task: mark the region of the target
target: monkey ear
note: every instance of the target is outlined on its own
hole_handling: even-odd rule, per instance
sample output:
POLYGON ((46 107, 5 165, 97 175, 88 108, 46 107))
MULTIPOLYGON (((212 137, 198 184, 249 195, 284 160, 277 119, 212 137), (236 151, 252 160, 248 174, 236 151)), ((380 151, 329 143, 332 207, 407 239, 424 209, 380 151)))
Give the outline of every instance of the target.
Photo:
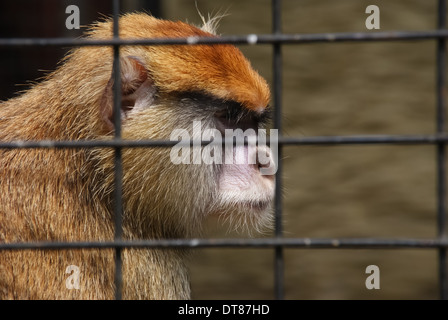
MULTIPOLYGON (((153 104, 156 90, 153 82, 149 75, 148 71, 145 67, 143 62, 137 57, 130 56, 120 58, 121 82, 121 117, 122 121, 129 117, 133 113, 143 110, 149 107, 153 104)), ((100 105, 100 113, 106 129, 108 131, 114 131, 114 119, 113 96, 114 78, 112 75, 105 89, 100 105)))

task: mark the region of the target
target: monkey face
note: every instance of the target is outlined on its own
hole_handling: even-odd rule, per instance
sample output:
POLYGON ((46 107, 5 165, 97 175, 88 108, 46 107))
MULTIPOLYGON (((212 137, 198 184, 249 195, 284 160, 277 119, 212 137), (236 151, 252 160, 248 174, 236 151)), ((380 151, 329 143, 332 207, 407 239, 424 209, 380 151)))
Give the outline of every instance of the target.
POLYGON ((265 143, 266 126, 270 114, 268 108, 259 113, 246 109, 238 103, 230 101, 225 101, 200 94, 182 94, 176 100, 186 115, 182 122, 189 130, 178 130, 176 134, 171 134, 170 140, 181 138, 180 142, 186 142, 190 139, 197 141, 214 141, 204 146, 195 146, 193 141, 193 148, 188 147, 172 148, 170 154, 171 162, 177 165, 197 165, 199 170, 212 170, 212 186, 209 190, 214 190, 213 198, 206 210, 207 215, 213 214, 218 215, 228 221, 234 229, 243 229, 250 233, 254 230, 262 231, 271 225, 271 207, 274 193, 275 155, 265 143))
POLYGON ((221 155, 222 160, 217 168, 218 195, 211 211, 220 215, 230 222, 231 226, 236 229, 243 229, 250 233, 254 230, 260 232, 271 225, 271 208, 274 192, 275 156, 263 139, 266 133, 266 125, 269 119, 269 110, 265 109, 260 113, 248 110, 236 102, 224 102, 220 105, 216 102, 211 104, 218 110, 214 113, 214 123, 218 131, 226 140, 221 155))
MULTIPOLYGON (((268 119, 269 90, 265 81, 255 72, 239 50, 231 45, 164 46, 126 48, 121 59, 122 104, 121 109, 123 138, 135 140, 157 139, 172 140, 214 140, 214 145, 196 145, 178 148, 123 149, 124 174, 123 178, 125 206, 130 230, 142 225, 160 226, 160 234, 193 235, 208 215, 218 215, 228 220, 235 229, 261 230, 271 222, 271 206, 274 194, 275 157, 270 147, 264 144, 247 143, 265 137, 264 127, 268 119), (223 141, 236 140, 236 143, 222 143, 223 141)), ((105 88, 99 111, 107 131, 113 131, 112 91, 113 77, 105 88)), ((176 25, 176 36, 213 36, 191 25, 176 25)), ((112 159, 113 152, 109 150, 102 153, 101 157, 112 159)), ((153 29, 157 30, 158 19, 150 18, 153 29)), ((126 35, 126 19, 120 25, 126 35)), ((170 28, 169 22, 165 22, 164 28, 170 28)), ((114 172, 109 164, 110 175, 114 172)))
MULTIPOLYGON (((196 94, 173 93, 157 95, 150 107, 127 114, 123 122, 123 138, 133 140, 142 140, 147 139, 179 141, 179 146, 168 147, 123 149, 124 175, 123 179, 125 203, 132 225, 155 224, 153 218, 164 221, 163 229, 170 227, 169 233, 173 234, 172 228, 178 230, 180 235, 188 234, 192 236, 199 231, 204 219, 211 215, 217 215, 227 221, 232 228, 241 229, 249 233, 253 231, 263 231, 270 227, 272 218, 271 209, 274 191, 275 158, 269 146, 252 143, 260 138, 268 118, 268 111, 260 115, 252 111, 245 111, 243 107, 236 103, 223 101, 212 97, 196 94), (213 142, 201 145, 200 140, 213 142), (185 223, 179 225, 179 219, 185 223), (193 145, 188 144, 192 139, 193 145)), ((112 165, 109 169, 111 180, 113 172, 112 165)), ((110 149, 108 157, 112 159, 113 154, 110 149)))

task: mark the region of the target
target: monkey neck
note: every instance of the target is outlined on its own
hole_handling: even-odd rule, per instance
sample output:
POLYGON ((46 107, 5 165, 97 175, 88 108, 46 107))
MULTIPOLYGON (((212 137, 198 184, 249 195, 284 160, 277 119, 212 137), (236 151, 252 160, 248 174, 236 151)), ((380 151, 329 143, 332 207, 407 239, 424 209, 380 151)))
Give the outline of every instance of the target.
POLYGON ((124 279, 123 290, 123 294, 126 299, 190 299, 190 288, 188 272, 185 264, 187 252, 174 249, 156 249, 152 250, 142 249, 128 249, 123 252, 124 257, 123 272, 124 279))
MULTIPOLYGON (((45 240, 58 241, 113 241, 114 227, 111 206, 102 199, 92 195, 90 187, 94 179, 83 179, 78 170, 87 164, 82 163, 85 155, 72 149, 62 150, 44 150, 15 150, 0 158, 0 175, 10 180, 13 170, 17 172, 10 181, 15 185, 17 192, 8 192, 8 185, 0 184, 0 190, 9 195, 8 199, 0 199, 0 226, 5 226, 6 241, 15 241, 16 229, 20 230, 20 240, 27 241, 45 240), (36 200, 41 205, 28 208, 23 200, 23 190, 29 190, 28 186, 32 186, 36 200), (6 220, 9 216, 2 216, 2 212, 20 212, 24 217, 22 224, 13 226, 6 220), (27 155, 28 162, 21 162, 19 167, 7 170, 8 164, 14 155, 21 158, 27 155), (67 166, 69 166, 74 175, 67 175, 67 166), (42 166, 41 163, 52 163, 52 166, 42 166), (55 198, 56 193, 61 197, 55 198), (27 174, 31 171, 33 175, 27 174)), ((188 255, 185 251, 174 249, 124 249, 123 254, 123 297, 127 299, 189 299, 190 292, 186 262, 188 255)), ((107 297, 113 298, 112 286, 114 277, 113 264, 114 250, 92 249, 93 250, 66 251, 62 254, 56 251, 46 254, 46 259, 57 261, 57 264, 48 263, 48 269, 37 269, 40 276, 36 281, 42 281, 42 286, 50 279, 58 284, 61 271, 71 264, 82 265, 85 271, 84 277, 90 282, 89 289, 79 293, 86 296, 73 296, 78 298, 107 297)), ((146 228, 134 224, 130 225, 125 215, 123 226, 125 239, 141 239, 156 238, 146 228)), ((74 294, 72 290, 61 290, 56 294, 74 294)), ((35 275, 30 273, 30 278, 35 275)))
MULTIPOLYGON (((200 235, 200 231, 199 231, 201 223, 199 221, 195 230, 188 230, 185 226, 179 225, 179 218, 175 219, 170 217, 166 217, 166 213, 155 210, 148 209, 147 211, 142 212, 125 210, 123 222, 124 237, 129 240, 142 240, 165 239, 182 239, 196 237, 200 235)), ((182 217, 179 213, 178 217, 182 217)))
MULTIPOLYGON (((172 249, 123 249, 123 298, 128 299, 190 299, 190 288, 188 270, 186 263, 190 253, 183 249, 174 248, 172 249)), ((140 193, 132 192, 133 197, 129 197, 128 193, 124 191, 123 200, 124 205, 123 212, 123 239, 128 240, 138 240, 176 238, 188 238, 188 232, 179 224, 179 219, 168 219, 166 213, 157 208, 157 203, 139 198, 140 193)), ((106 193, 101 200, 108 209, 109 215, 113 216, 113 193, 106 193)), ((108 179, 100 175, 95 179, 89 181, 93 186, 85 189, 94 191, 99 186, 94 184, 108 179)), ((164 209, 174 216, 181 217, 174 207, 171 211, 164 209)))

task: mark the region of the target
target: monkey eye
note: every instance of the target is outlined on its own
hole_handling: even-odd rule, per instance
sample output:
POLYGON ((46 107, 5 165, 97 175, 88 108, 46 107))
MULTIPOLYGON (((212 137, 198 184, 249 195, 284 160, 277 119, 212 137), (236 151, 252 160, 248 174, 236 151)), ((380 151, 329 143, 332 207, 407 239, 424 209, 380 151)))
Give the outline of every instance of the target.
POLYGON ((242 108, 239 106, 234 106, 228 105, 224 107, 215 112, 215 117, 218 121, 220 126, 224 128, 236 128, 241 127, 244 121, 244 113, 242 112, 242 108))
POLYGON ((220 110, 215 113, 215 118, 217 121, 217 125, 218 129, 222 130, 227 129, 236 129, 238 128, 243 130, 250 129, 248 128, 257 130, 260 126, 261 123, 258 120, 258 119, 253 112, 244 110, 245 109, 240 109, 239 112, 232 112, 232 110, 220 110))
POLYGON ((215 113, 215 117, 221 121, 226 122, 238 122, 242 116, 243 112, 242 111, 242 107, 238 105, 239 106, 227 106, 223 108, 222 108, 215 113))

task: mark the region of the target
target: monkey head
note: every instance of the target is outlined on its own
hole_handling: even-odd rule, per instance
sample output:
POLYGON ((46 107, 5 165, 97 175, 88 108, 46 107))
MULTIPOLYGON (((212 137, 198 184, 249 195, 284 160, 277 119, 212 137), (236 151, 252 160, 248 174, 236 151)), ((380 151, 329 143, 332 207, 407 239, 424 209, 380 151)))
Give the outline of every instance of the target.
MULTIPOLYGON (((208 45, 177 45, 125 46, 120 47, 122 138, 133 140, 161 139, 168 140, 173 138, 173 132, 186 132, 192 140, 204 140, 204 132, 212 130, 213 140, 220 134, 225 138, 229 130, 249 131, 256 135, 264 128, 268 119, 270 94, 268 84, 252 67, 249 62, 235 46, 224 44, 208 45)), ((259 145, 251 148, 246 143, 227 150, 214 148, 211 154, 216 161, 203 161, 207 145, 193 147, 190 154, 181 154, 184 160, 177 164, 173 159, 173 150, 165 147, 123 149, 123 177, 124 223, 125 233, 130 237, 187 237, 197 235, 205 218, 212 214, 224 217, 236 228, 259 230, 270 224, 272 215, 271 208, 274 195, 274 173, 263 174, 262 169, 272 166, 273 158, 270 147, 259 145), (272 163, 260 162, 260 155, 269 158, 272 163)), ((97 129, 102 138, 110 138, 114 129, 113 118, 113 78, 111 70, 112 49, 102 48, 80 48, 71 55, 71 61, 83 55, 84 63, 91 69, 97 68, 98 89, 101 93, 97 98, 98 114, 97 129)), ((124 39, 181 37, 217 37, 212 33, 185 23, 160 20, 147 15, 131 14, 120 18, 120 37, 124 39)), ((95 149, 92 154, 96 162, 95 170, 99 178, 96 193, 103 196, 110 195, 113 188, 113 149, 95 149)), ((110 39, 112 35, 112 21, 108 21, 95 24, 89 33, 89 39, 110 39)))

